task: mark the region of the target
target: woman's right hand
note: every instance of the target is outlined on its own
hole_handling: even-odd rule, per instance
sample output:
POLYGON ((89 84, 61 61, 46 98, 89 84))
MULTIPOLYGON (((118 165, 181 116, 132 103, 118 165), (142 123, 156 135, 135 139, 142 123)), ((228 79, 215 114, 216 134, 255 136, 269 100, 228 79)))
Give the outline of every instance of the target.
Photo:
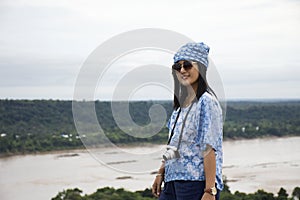
POLYGON ((155 179, 152 186, 152 194, 156 197, 158 198, 160 196, 161 192, 161 187, 163 180, 163 175, 159 174, 160 175, 156 175, 155 179))

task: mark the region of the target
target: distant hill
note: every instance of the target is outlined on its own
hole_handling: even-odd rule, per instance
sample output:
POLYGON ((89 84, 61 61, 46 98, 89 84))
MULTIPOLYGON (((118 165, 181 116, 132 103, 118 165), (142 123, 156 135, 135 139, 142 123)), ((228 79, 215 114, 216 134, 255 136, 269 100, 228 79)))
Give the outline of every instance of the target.
MULTIPOLYGON (((72 101, 48 100, 0 100, 0 153, 20 153, 44 151, 82 147, 82 143, 74 125, 72 110, 72 101)), ((300 136, 300 101, 273 101, 269 102, 265 101, 261 102, 257 101, 231 101, 227 103, 226 118, 224 128, 224 138, 238 139, 239 138, 250 138, 270 136, 281 136, 296 135, 300 136)), ((98 120, 101 126, 110 140, 116 143, 129 143, 140 142, 165 143, 167 139, 168 131, 165 127, 160 133, 150 138, 143 139, 130 136, 122 132, 115 123, 111 110, 111 103, 96 101, 95 106, 98 120)), ((150 119, 148 115, 149 108, 157 102, 165 108, 168 116, 170 116, 172 109, 172 102, 168 101, 138 101, 136 102, 131 102, 129 106, 132 118, 137 124, 142 125, 149 123, 150 119)))

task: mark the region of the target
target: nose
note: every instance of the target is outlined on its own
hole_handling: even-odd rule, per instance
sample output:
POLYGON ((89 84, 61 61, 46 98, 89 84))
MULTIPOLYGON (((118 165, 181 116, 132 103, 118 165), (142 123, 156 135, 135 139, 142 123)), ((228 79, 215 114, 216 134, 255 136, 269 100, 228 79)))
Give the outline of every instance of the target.
POLYGON ((180 73, 185 73, 186 71, 184 67, 182 66, 180 70, 180 73))

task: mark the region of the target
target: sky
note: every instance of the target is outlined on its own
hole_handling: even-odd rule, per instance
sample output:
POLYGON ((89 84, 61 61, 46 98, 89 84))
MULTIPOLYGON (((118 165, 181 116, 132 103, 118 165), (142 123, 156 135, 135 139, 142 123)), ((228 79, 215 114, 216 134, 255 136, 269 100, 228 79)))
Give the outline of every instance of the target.
MULTIPOLYGON (((103 1, 25 0, 0 0, 0 99, 51 99, 72 100, 77 78, 83 65, 92 52, 100 45, 113 37, 126 32, 138 29, 147 28, 170 30, 186 36, 197 42, 204 41, 210 48, 210 57, 214 63, 220 78, 227 99, 300 99, 300 55, 300 0, 247 0, 243 1, 233 0, 213 0, 209 1, 199 0, 182 1, 182 0, 163 1, 153 0, 131 0, 123 1, 119 0, 103 1)), ((110 67, 109 74, 102 76, 102 80, 108 80, 101 86, 101 90, 96 89, 95 98, 109 99, 114 86, 110 84, 109 79, 117 83, 124 74, 130 72, 125 70, 121 76, 118 67, 110 67)), ((165 52, 159 52, 143 51, 124 58, 128 64, 134 59, 147 60, 144 64, 150 64, 152 59, 170 66, 172 62, 172 55, 165 52)), ((171 92, 167 95, 158 95, 157 88, 148 86, 140 89, 135 94, 135 99, 153 99, 158 98, 171 99, 171 92), (147 90, 147 96, 142 96, 143 90, 147 90)))

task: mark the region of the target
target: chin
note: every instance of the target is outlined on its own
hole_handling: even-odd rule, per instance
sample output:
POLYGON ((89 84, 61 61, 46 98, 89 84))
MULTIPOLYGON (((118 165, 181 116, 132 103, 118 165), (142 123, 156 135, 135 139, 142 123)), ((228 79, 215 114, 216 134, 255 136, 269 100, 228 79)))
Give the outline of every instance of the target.
POLYGON ((190 81, 186 81, 183 80, 179 82, 184 86, 190 86, 191 85, 190 81))
POLYGON ((191 86, 197 83, 197 81, 189 80, 190 79, 184 80, 181 79, 180 82, 181 85, 186 86, 186 87, 191 86))

